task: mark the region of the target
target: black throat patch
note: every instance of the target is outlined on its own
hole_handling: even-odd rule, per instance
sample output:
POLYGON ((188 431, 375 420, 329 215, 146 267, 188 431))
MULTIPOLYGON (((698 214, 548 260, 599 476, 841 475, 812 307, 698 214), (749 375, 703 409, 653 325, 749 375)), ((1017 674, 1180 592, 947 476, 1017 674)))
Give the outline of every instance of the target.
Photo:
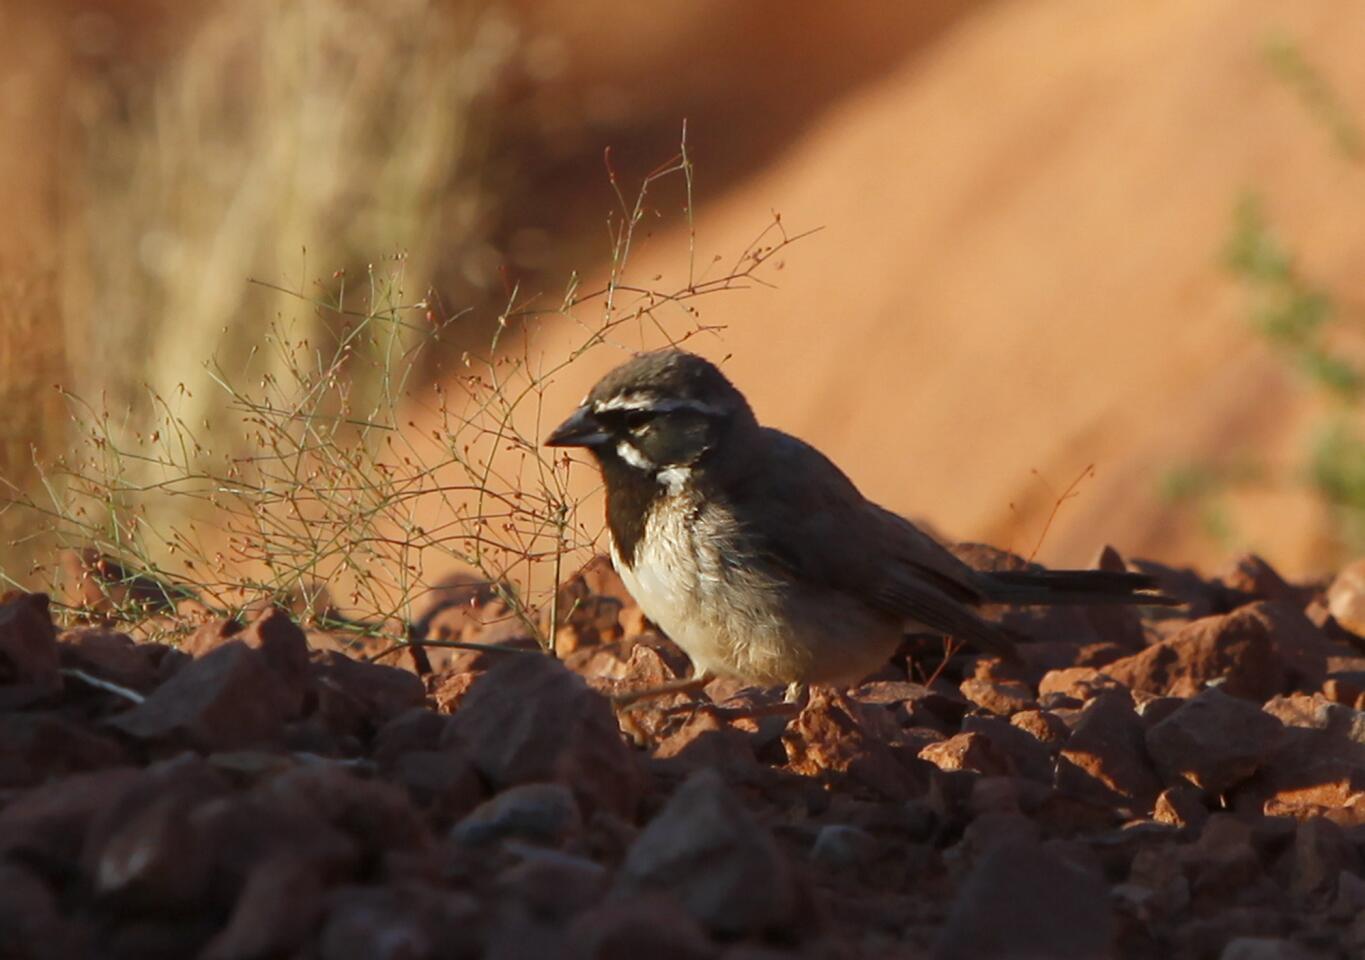
POLYGON ((615 456, 602 457, 601 465, 606 493, 606 519, 621 563, 633 568, 637 548, 644 536, 647 522, 654 505, 663 496, 663 489, 653 474, 628 465, 615 456))

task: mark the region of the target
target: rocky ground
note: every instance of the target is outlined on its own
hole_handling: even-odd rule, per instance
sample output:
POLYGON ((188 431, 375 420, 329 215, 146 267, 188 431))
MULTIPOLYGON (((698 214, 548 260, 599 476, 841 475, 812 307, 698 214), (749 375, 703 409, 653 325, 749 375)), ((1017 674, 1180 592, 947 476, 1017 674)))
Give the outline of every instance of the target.
MULTIPOLYGON (((1330 585, 1292 586, 1251 556, 1219 580, 1140 563, 1183 608, 1000 611, 994 615, 1033 640, 1016 666, 962 652, 941 669, 942 642, 913 637, 883 671, 852 691, 815 690, 796 716, 773 712, 775 694, 717 681, 698 702, 677 695, 616 712, 605 695, 679 676, 686 658, 650 628, 604 563, 594 563, 564 590, 557 659, 540 653, 486 591, 453 585, 421 625, 429 639, 477 642, 493 649, 427 648, 431 673, 365 661, 271 608, 243 628, 210 622, 178 650, 94 624, 58 631, 42 595, 9 595, 0 619, 0 957, 455 958, 1108 957, 1281 958, 1365 955, 1365 639, 1365 574, 1350 567, 1330 585)), ((1023 562, 985 548, 961 548, 969 561, 988 567, 1023 562)))

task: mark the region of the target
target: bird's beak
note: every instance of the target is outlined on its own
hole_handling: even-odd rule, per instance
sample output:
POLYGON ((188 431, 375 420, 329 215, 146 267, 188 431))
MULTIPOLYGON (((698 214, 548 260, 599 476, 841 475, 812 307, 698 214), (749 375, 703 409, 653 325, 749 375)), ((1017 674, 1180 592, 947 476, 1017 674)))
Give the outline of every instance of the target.
POLYGON ((544 445, 554 447, 592 447, 603 443, 610 439, 609 434, 605 432, 589 406, 583 406, 578 409, 545 439, 544 445))

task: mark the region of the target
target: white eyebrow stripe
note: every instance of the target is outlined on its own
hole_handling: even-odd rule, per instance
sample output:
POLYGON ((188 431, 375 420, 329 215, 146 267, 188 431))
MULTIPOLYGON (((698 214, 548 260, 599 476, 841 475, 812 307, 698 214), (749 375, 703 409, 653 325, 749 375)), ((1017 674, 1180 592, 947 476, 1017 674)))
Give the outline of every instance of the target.
POLYGON ((630 394, 611 398, 605 401, 600 401, 594 405, 595 412, 650 410, 660 413, 666 413, 678 411, 688 411, 710 416, 720 415, 722 411, 718 408, 699 401, 679 399, 657 399, 637 394, 630 394))
POLYGON ((626 440, 619 440, 616 446, 616 452, 625 463, 639 470, 650 471, 655 470, 655 465, 626 440))

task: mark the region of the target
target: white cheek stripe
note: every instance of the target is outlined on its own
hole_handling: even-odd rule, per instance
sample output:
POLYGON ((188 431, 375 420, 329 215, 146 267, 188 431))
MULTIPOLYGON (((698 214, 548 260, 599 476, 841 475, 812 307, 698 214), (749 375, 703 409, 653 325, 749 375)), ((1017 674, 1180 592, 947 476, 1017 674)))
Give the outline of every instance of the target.
POLYGON ((640 453, 635 447, 625 440, 619 440, 616 446, 616 451, 619 457, 630 466, 640 470, 651 471, 655 470, 655 465, 640 453))
POLYGON ((722 412, 719 408, 697 401, 674 399, 660 399, 640 394, 628 394, 623 396, 617 396, 594 404, 593 408, 595 412, 647 410, 659 413, 682 411, 694 412, 709 416, 717 416, 722 412))
POLYGON ((665 468, 657 473, 657 480, 664 485, 670 495, 676 495, 680 493, 690 478, 691 469, 689 467, 676 465, 665 468))

